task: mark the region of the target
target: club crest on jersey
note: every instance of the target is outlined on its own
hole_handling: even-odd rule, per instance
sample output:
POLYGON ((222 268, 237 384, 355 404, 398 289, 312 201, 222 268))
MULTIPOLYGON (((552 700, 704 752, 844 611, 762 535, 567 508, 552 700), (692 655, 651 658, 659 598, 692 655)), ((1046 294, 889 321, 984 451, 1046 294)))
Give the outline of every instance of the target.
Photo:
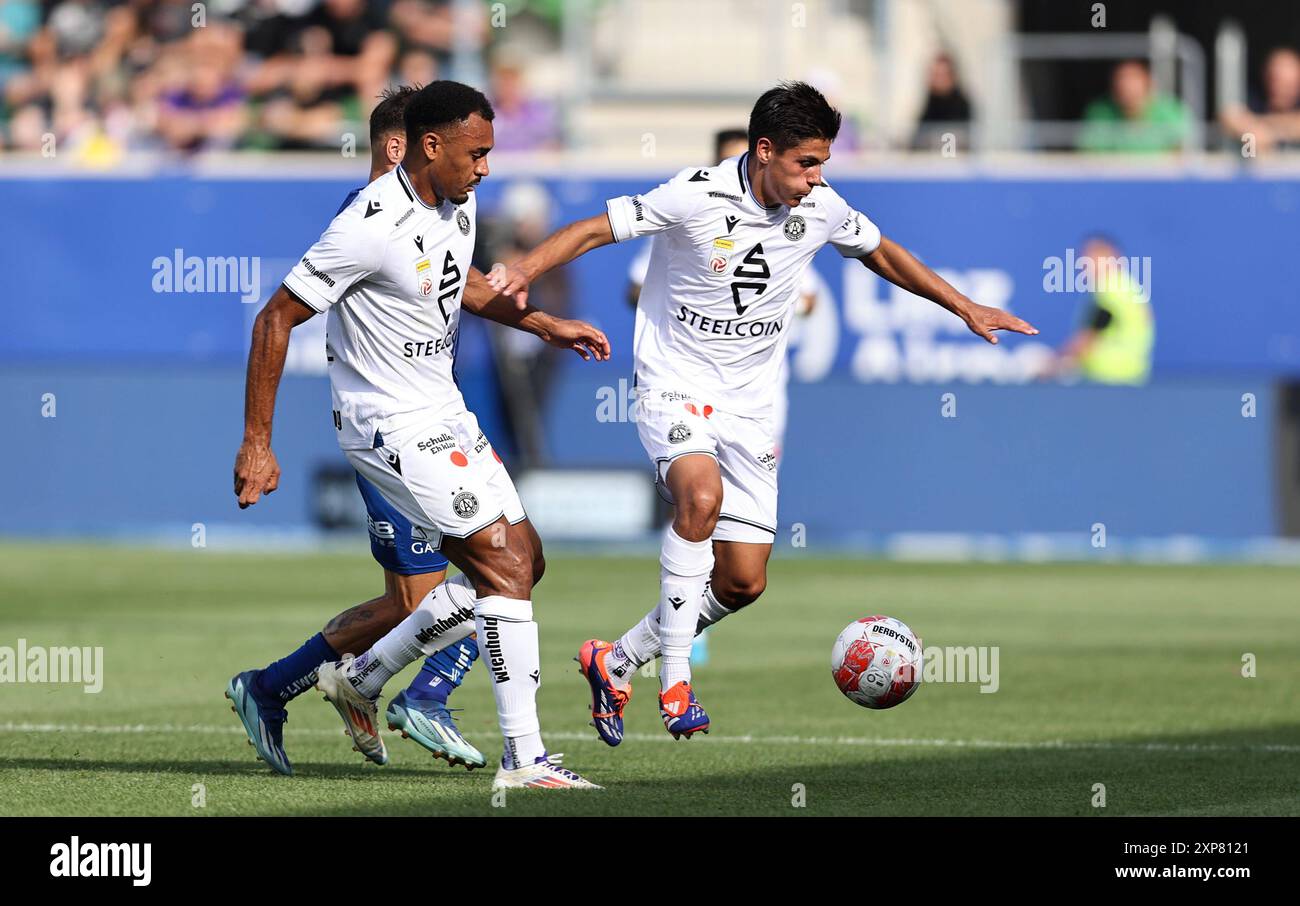
POLYGON ((725 273, 730 255, 734 249, 734 241, 719 236, 713 242, 712 254, 709 265, 712 273, 725 273))
POLYGON ((468 216, 464 210, 457 209, 456 218, 458 227, 462 235, 468 235, 470 231, 470 221, 468 216))
POLYGON ((453 499, 452 507, 457 516, 463 519, 468 519, 476 515, 479 509, 479 502, 476 496, 471 492, 465 491, 457 494, 453 499))
POLYGON ((784 234, 787 239, 791 241, 796 241, 802 238, 806 231, 806 226, 805 221, 800 215, 791 215, 787 220, 784 226, 784 234))
POLYGON ((689 439, 692 435, 690 427, 683 423, 679 423, 672 426, 669 430, 667 436, 669 443, 674 444, 682 443, 689 439))

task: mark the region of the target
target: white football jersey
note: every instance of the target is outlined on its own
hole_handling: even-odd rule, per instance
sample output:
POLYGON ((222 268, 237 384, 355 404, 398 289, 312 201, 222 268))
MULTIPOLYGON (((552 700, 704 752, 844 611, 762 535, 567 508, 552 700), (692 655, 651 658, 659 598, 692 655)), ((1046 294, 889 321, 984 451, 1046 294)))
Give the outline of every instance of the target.
POLYGON ((814 188, 798 207, 765 208, 754 196, 746 174, 747 153, 712 167, 688 169, 644 195, 612 198, 606 204, 615 241, 656 234, 637 310, 634 345, 637 386, 686 389, 720 410, 761 418, 771 414, 798 294, 812 256, 829 241, 846 258, 872 253, 880 243, 880 230, 827 185, 814 188))
POLYGON ((377 447, 385 434, 396 434, 442 415, 465 411, 465 404, 452 372, 463 294, 475 240, 476 197, 472 192, 463 206, 446 201, 432 208, 418 197, 400 165, 361 190, 349 206, 342 210, 284 280, 287 290, 317 312, 328 312, 326 351, 339 444, 345 451, 377 447))

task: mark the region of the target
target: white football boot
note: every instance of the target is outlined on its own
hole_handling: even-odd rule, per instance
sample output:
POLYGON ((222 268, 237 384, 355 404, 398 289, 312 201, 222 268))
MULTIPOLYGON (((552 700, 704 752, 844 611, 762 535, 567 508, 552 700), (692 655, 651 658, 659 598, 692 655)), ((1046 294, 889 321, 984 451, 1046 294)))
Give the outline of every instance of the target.
POLYGON ((384 743, 380 736, 377 704, 355 690, 347 676, 348 667, 354 659, 353 654, 345 654, 339 662, 324 662, 319 666, 316 687, 335 708, 342 719, 347 733, 353 740, 355 750, 374 763, 384 765, 389 761, 384 743))
POLYGON ((575 772, 561 766, 562 753, 540 755, 534 763, 511 769, 503 765, 498 768, 493 785, 493 790, 508 789, 603 789, 603 787, 590 782, 575 772))

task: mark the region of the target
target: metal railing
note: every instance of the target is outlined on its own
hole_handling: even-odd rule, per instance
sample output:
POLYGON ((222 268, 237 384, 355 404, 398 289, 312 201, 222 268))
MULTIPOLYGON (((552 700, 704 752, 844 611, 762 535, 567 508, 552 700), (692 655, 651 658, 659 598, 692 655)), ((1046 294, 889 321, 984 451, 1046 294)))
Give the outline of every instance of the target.
POLYGON ((1075 146, 1084 123, 1076 120, 1031 120, 1017 113, 1024 94, 1023 64, 1030 61, 1147 59, 1156 92, 1178 97, 1187 113, 1180 148, 1186 154, 1200 154, 1205 148, 1206 120, 1205 102, 1206 66, 1203 50, 1195 40, 1176 31, 1170 19, 1156 16, 1148 33, 1062 34, 1008 34, 988 56, 988 101, 977 108, 973 141, 975 151, 1075 146))

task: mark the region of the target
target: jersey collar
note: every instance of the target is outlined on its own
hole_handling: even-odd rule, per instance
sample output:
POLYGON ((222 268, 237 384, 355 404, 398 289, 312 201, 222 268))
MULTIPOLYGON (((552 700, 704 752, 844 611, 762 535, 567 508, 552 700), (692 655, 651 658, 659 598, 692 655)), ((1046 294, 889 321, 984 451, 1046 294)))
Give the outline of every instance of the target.
POLYGON ((421 205, 428 210, 437 211, 440 206, 433 206, 424 201, 413 188, 402 164, 400 162, 395 168, 398 178, 399 183, 410 200, 421 205))
POLYGON ((778 211, 785 206, 781 204, 768 207, 757 197, 747 176, 747 162, 749 155, 748 150, 737 159, 737 168, 742 195, 747 196, 761 210, 769 214, 778 211))

